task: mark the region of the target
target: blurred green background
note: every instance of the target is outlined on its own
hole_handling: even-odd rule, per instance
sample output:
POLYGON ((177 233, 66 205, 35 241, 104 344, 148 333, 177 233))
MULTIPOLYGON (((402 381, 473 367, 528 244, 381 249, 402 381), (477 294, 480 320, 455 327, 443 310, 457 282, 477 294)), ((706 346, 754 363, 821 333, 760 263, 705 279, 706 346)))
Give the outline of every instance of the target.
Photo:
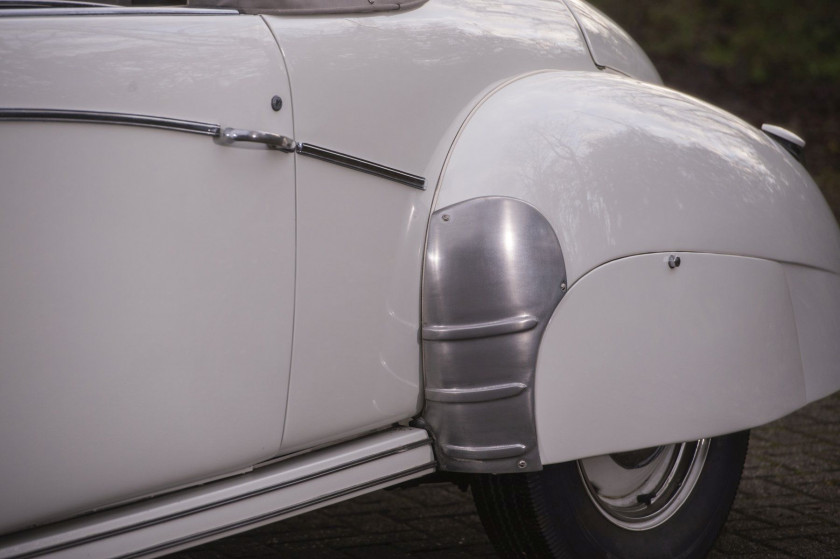
POLYGON ((792 130, 806 140, 806 166, 821 188, 836 216, 840 219, 840 65, 840 0, 588 0, 631 34, 651 58, 667 85, 720 106, 756 126, 766 123, 776 124, 792 130))

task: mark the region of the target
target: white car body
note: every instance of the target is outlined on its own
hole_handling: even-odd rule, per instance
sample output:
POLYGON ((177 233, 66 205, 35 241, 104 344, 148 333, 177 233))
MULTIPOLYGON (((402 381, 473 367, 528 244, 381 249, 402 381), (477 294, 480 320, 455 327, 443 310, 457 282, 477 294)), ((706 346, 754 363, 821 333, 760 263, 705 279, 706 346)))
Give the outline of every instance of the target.
POLYGON ((58 8, 0 11, 0 439, 0 557, 157 555, 435 471, 503 472, 738 431, 766 423, 840 389, 840 229, 804 167, 770 137, 725 112, 663 87, 646 57, 622 31, 580 1, 431 0, 406 10, 334 15, 250 15, 196 8, 58 8), (475 387, 476 370, 450 377, 429 368, 452 347, 434 337, 451 326, 424 315, 434 264, 457 255, 426 251, 427 240, 451 207, 478 199, 526 205, 545 218, 559 243, 565 276, 559 302, 542 310, 521 376, 475 387), (475 391, 522 385, 522 421, 497 432, 480 420, 501 415, 495 405, 426 404, 431 391, 459 390, 466 382, 475 391), (224 142, 227 128, 276 134, 374 164, 374 172, 247 142, 224 142), (150 117, 217 125, 215 136, 135 122, 104 124, 77 116, 83 113, 150 117), (524 455, 488 452, 521 435, 524 455), (446 435, 446 424, 467 426, 446 435))

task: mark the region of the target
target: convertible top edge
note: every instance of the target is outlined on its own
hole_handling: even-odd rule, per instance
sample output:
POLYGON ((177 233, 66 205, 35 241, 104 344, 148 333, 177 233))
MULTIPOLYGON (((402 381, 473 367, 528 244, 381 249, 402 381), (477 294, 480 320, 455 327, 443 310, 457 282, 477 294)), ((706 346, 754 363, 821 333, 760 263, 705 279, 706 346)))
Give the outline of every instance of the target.
POLYGON ((405 1, 393 0, 387 1, 357 0, 189 0, 189 6, 208 7, 233 8, 243 13, 254 14, 287 15, 337 15, 360 14, 409 10, 425 4, 428 0, 409 0, 405 1))
POLYGON ((413 9, 424 4, 429 0, 418 0, 374 2, 370 0, 183 0, 183 2, 130 0, 115 0, 96 3, 55 0, 0 0, 0 14, 5 16, 58 15, 148 15, 165 14, 169 15, 186 14, 190 15, 203 14, 236 14, 301 15, 343 15, 403 11, 413 9))

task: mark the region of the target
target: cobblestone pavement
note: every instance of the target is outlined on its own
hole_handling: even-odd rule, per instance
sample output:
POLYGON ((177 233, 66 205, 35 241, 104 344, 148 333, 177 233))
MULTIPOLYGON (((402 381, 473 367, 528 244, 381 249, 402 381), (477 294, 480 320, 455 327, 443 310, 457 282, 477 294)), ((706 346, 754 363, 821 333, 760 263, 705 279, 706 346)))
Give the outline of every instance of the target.
MULTIPOLYGON (((711 557, 796 558, 840 558, 840 394, 806 407, 794 415, 753 431, 741 486, 728 521, 711 557)), ((286 558, 379 557, 396 558, 409 556, 424 558, 493 557, 494 553, 478 518, 470 495, 448 483, 387 491, 380 491, 175 555, 171 559, 286 558)))

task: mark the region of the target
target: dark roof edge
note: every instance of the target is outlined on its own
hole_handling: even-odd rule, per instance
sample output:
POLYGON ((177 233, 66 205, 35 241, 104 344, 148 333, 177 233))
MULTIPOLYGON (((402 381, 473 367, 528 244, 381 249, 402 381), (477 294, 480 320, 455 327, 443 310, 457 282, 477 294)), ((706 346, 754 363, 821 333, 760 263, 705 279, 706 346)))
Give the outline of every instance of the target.
POLYGON ((188 6, 199 8, 218 8, 235 9, 242 13, 253 14, 286 15, 317 15, 367 13, 386 11, 408 10, 424 4, 427 0, 273 0, 188 0, 188 6))

